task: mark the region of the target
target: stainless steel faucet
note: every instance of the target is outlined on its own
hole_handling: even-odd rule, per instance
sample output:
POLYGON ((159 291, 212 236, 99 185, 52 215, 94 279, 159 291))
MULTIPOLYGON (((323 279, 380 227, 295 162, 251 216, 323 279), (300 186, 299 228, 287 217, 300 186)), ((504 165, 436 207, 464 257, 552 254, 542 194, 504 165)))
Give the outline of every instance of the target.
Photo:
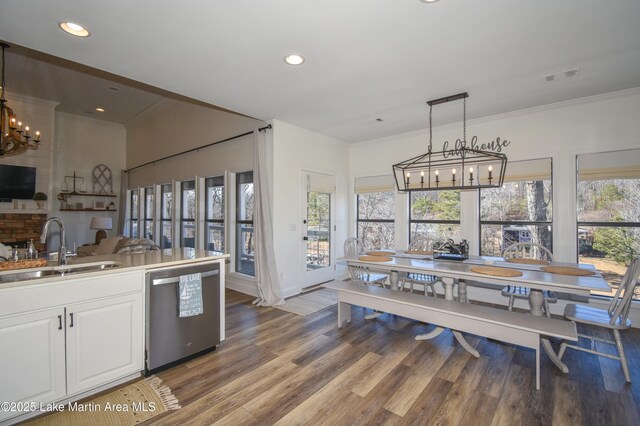
POLYGON ((43 228, 40 240, 42 244, 46 243, 47 236, 49 225, 53 222, 57 223, 59 227, 60 231, 60 246, 58 250, 58 265, 67 265, 67 253, 65 245, 65 233, 63 221, 57 217, 50 217, 46 222, 43 228))

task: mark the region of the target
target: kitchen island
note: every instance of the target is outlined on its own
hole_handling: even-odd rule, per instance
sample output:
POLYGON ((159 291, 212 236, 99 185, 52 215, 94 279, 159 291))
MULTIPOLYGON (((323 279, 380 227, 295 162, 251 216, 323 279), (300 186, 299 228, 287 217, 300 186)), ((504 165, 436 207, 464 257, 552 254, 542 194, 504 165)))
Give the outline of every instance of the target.
MULTIPOLYGON (((215 268, 219 272, 220 312, 220 339, 224 341, 224 263, 228 256, 221 253, 188 249, 152 251, 142 253, 79 257, 62 267, 52 264, 36 269, 0 272, 0 401, 42 404, 71 402, 138 377, 145 367, 145 318, 147 294, 146 276, 155 271, 183 267, 199 266, 215 268)), ((22 405, 23 410, 0 411, 0 422, 24 420, 30 414, 35 415, 41 412, 29 413, 29 405, 22 405)))

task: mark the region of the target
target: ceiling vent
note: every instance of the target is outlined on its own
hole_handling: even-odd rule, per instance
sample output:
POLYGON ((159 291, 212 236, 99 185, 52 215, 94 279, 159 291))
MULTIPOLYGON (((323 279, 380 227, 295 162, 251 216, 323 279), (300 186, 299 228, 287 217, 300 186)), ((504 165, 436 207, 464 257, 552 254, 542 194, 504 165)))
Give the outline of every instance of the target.
POLYGON ((579 72, 579 69, 575 68, 576 69, 572 69, 544 76, 544 81, 549 82, 556 81, 576 76, 579 72))

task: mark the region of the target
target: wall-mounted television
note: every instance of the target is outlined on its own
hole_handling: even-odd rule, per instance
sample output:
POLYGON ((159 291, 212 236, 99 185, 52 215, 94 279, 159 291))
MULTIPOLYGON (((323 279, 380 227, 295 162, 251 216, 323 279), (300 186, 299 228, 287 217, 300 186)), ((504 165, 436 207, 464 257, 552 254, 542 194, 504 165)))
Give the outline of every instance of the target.
POLYGON ((36 184, 36 167, 28 167, 8 165, 0 165, 0 201, 7 202, 16 199, 32 199, 35 192, 36 184))

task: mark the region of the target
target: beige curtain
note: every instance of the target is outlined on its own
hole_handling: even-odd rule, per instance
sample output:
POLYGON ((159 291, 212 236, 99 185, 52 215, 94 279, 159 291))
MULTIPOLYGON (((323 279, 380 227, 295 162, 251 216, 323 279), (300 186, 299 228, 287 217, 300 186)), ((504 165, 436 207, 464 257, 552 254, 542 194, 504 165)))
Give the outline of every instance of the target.
POLYGON ((127 205, 127 192, 128 188, 129 176, 128 172, 122 170, 121 175, 121 181, 120 195, 118 217, 118 235, 125 235, 126 223, 127 213, 126 209, 127 205))
POLYGON ((254 131, 254 195, 255 199, 254 208, 255 252, 255 274, 258 297, 253 303, 259 306, 268 306, 279 305, 284 303, 278 279, 277 269, 274 252, 273 237, 271 195, 271 187, 273 171, 272 159, 268 158, 270 151, 267 145, 267 139, 264 132, 260 132, 256 127, 254 131))

